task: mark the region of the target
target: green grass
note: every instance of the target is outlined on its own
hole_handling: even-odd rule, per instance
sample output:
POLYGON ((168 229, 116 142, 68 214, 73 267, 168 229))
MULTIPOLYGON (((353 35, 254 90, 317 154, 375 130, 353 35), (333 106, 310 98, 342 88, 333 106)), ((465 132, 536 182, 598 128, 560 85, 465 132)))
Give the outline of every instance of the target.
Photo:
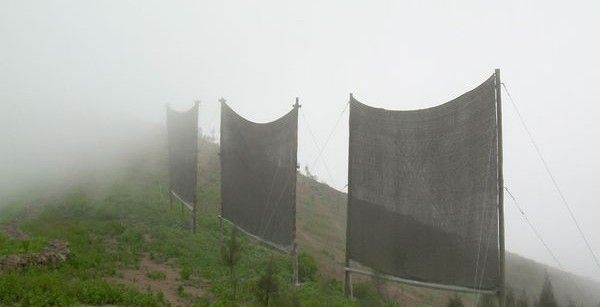
MULTIPOLYGON (((356 300, 344 298, 340 271, 343 266, 345 237, 345 194, 300 176, 298 182, 298 226, 300 250, 300 272, 304 283, 299 287, 292 286, 291 259, 257 244, 241 235, 242 256, 234 271, 238 281, 238 291, 234 297, 230 270, 222 262, 219 241, 218 205, 220 201, 218 146, 204 143, 200 145, 198 191, 200 211, 198 217, 198 232, 191 235, 188 214, 182 214, 179 206, 170 207, 166 192, 166 155, 150 150, 136 158, 124 169, 108 172, 99 179, 81 181, 80 185, 63 193, 43 193, 24 195, 21 201, 0 202, 0 223, 18 220, 22 230, 31 236, 27 243, 11 240, 0 233, 0 255, 40 251, 50 239, 61 239, 69 242, 71 254, 66 262, 56 267, 31 267, 22 272, 0 273, 0 306, 9 305, 36 306, 85 304, 90 305, 167 306, 164 294, 157 292, 150 292, 118 284, 107 278, 119 276, 122 269, 137 269, 144 254, 148 254, 153 262, 173 264, 179 272, 180 283, 185 286, 208 287, 201 297, 193 298, 182 288, 172 290, 194 306, 259 306, 256 291, 257 281, 265 270, 268 261, 273 255, 277 271, 278 291, 269 306, 395 306, 390 300, 382 297, 371 280, 357 276, 354 280, 356 300), (44 204, 27 210, 25 204, 44 204)), ((539 292, 535 287, 542 284, 532 277, 543 276, 544 269, 555 277, 560 272, 516 258, 509 254, 507 276, 517 291, 529 285, 528 293, 531 297, 539 292)), ((402 291, 412 298, 403 301, 412 306, 443 306, 452 294, 445 292, 403 286, 402 291)), ((147 277, 159 281, 165 278, 156 272, 149 272, 147 277)), ((468 307, 473 305, 473 296, 461 296, 468 307)), ((568 286, 556 282, 557 292, 568 286)), ((400 286, 387 284, 399 291, 400 286)))
POLYGON ((19 304, 25 306, 37 306, 87 304, 95 305, 112 304, 155 306, 160 306, 164 304, 160 295, 151 295, 138 292, 121 285, 111 284, 99 279, 93 279, 79 280, 75 278, 70 278, 60 271, 53 272, 48 270, 34 269, 23 273, 15 273, 3 274, 0 279, 0 305, 6 305, 19 304))
POLYGON ((41 251, 47 244, 47 240, 43 237, 34 237, 27 240, 19 241, 21 240, 14 240, 10 238, 6 235, 0 231, 0 256, 12 254, 20 254, 35 253, 41 251))
MULTIPOLYGON (((209 288, 203 297, 191 298, 181 290, 181 295, 190 299, 189 303, 199 306, 257 306, 256 284, 266 266, 267 259, 273 257, 277 270, 276 278, 279 290, 269 306, 292 306, 297 303, 303 306, 353 306, 358 303, 344 298, 342 282, 318 277, 315 263, 304 253, 302 262, 311 266, 306 273, 307 277, 302 287, 292 286, 291 257, 270 250, 244 237, 241 239, 242 256, 235 269, 238 285, 237 295, 233 294, 230 272, 221 259, 219 240, 219 227, 214 207, 219 200, 218 175, 209 172, 203 179, 207 184, 200 190, 202 210, 198 217, 199 224, 197 234, 190 233, 189 215, 182 215, 179 207, 170 208, 165 192, 166 188, 159 182, 165 182, 166 172, 158 166, 165 157, 156 157, 144 163, 136 163, 121 174, 117 180, 99 190, 92 185, 83 184, 78 188, 60 196, 40 197, 39 202, 45 204, 26 214, 21 203, 3 204, 0 211, 3 221, 18 219, 22 230, 33 237, 27 247, 1 236, 1 253, 36 250, 50 239, 68 240, 71 251, 69 259, 58 267, 31 267, 22 272, 0 273, 0 305, 44 306, 49 305, 105 304, 147 306, 164 306, 166 302, 161 292, 151 293, 111 282, 106 279, 117 275, 120 269, 137 268, 144 253, 148 253, 155 262, 168 261, 174 264, 186 286, 199 286, 208 284, 209 288)), ((165 277, 150 271, 148 278, 159 280, 165 277)))
MULTIPOLYGON (((66 305, 83 304, 109 304, 161 306, 166 304, 159 293, 142 293, 127 287, 106 282, 104 278, 115 274, 118 267, 134 265, 139 257, 139 245, 134 242, 129 231, 114 218, 107 217, 107 208, 102 204, 111 204, 110 199, 93 202, 81 192, 74 192, 54 201, 50 204, 38 209, 36 213, 23 219, 22 229, 33 236, 29 245, 29 252, 40 248, 49 239, 55 238, 67 240, 70 244, 71 254, 67 262, 57 267, 31 267, 21 272, 0 273, 0 305, 20 304, 26 306, 66 305), (120 242, 116 249, 108 249, 103 240, 114 235, 119 237, 120 242)), ((9 248, 7 252, 15 251, 15 248, 9 248)), ((3 251, 7 248, 3 244, 3 251)))

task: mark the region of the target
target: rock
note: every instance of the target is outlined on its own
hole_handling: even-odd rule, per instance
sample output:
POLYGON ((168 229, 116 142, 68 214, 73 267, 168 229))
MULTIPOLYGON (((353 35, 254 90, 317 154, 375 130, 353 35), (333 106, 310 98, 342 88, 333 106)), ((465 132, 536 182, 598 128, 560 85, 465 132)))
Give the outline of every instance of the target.
POLYGON ((54 266, 66 261, 70 253, 70 250, 68 246, 68 242, 60 240, 51 240, 48 244, 40 253, 20 254, 13 254, 0 257, 0 271, 16 271, 21 270, 31 265, 54 266))

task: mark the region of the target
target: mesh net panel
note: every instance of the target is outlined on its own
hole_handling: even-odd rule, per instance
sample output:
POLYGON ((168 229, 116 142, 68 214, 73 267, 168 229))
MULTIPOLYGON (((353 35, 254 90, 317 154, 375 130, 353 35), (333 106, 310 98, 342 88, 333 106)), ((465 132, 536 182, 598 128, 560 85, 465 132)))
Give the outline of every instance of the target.
POLYGON ((170 190, 176 194, 184 201, 191 205, 196 204, 197 165, 198 125, 198 103, 193 108, 185 112, 177 112, 167 107, 167 124, 168 142, 169 164, 170 190))
POLYGON ((295 202, 297 150, 297 130, 298 112, 297 108, 275 121, 262 124, 250 122, 237 114, 226 104, 222 102, 221 113, 221 182, 222 216, 243 230, 285 251, 289 251, 292 247, 295 222, 295 202))
POLYGON ((347 250, 349 258, 378 272, 412 280, 486 290, 496 290, 498 281, 498 164, 497 127, 494 78, 492 77, 476 88, 449 102, 432 108, 412 111, 391 111, 367 106, 355 100, 350 101, 350 140, 348 233, 347 250))

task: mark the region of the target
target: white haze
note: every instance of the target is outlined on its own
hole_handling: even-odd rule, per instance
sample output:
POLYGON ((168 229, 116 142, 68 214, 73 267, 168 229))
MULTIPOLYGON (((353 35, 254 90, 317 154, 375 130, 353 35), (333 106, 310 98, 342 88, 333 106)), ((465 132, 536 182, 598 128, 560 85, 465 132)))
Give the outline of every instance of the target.
MULTIPOLYGON (((347 113, 343 116, 322 156, 326 162, 311 165, 317 154, 309 127, 322 147, 351 92, 367 104, 393 109, 423 108, 444 102, 479 84, 498 67, 502 69, 502 77, 521 109, 596 253, 600 255, 600 211, 597 198, 600 142, 597 115, 600 110, 600 46, 598 38, 600 4, 595 1, 280 1, 20 1, 1 0, 0 5, 0 171, 1 192, 40 178, 52 178, 70 168, 88 167, 136 136, 137 123, 163 124, 165 103, 187 110, 195 99, 202 99, 200 125, 205 132, 218 131, 218 98, 224 96, 238 112, 254 121, 269 121, 289 111, 296 95, 301 98, 299 160, 330 185, 342 189, 346 183, 347 159, 347 113)), ((567 214, 517 120, 515 113, 505 94, 504 103, 506 183, 568 271, 600 279, 600 269, 594 263, 567 214)), ((510 199, 506 198, 507 249, 551 265, 553 261, 522 220, 510 199)))

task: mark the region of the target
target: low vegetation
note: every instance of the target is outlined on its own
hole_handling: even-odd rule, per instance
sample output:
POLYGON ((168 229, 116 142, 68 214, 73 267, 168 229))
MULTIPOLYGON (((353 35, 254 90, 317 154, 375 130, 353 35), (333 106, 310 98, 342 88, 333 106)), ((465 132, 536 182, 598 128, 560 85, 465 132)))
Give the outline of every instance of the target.
MULTIPOLYGON (((298 198, 298 221, 300 249, 299 262, 299 286, 292 285, 291 258, 268 249, 237 233, 233 227, 225 227, 225 239, 221 242, 217 212, 219 196, 218 146, 204 142, 201 146, 198 195, 200 208, 197 233, 192 235, 189 215, 176 204, 171 208, 166 193, 166 156, 158 150, 148 150, 148 155, 135 158, 129 167, 112 173, 104 179, 89 179, 60 193, 30 193, 18 201, 0 203, 0 225, 18 224, 28 238, 16 240, 0 230, 0 256, 38 252, 53 239, 68 241, 71 252, 66 262, 54 267, 33 266, 19 272, 0 272, 0 305, 44 306, 53 305, 118 305, 151 306, 183 305, 206 306, 424 306, 495 306, 495 300, 471 295, 455 296, 446 292, 421 289, 357 277, 354 284, 355 300, 345 298, 341 281, 344 244, 344 194, 304 176, 299 177, 298 198), (160 288, 140 287, 134 278, 141 277, 157 284, 169 284, 160 288), (152 261, 152 269, 137 276, 127 276, 132 272, 139 272, 144 261, 152 261), (153 269, 159 265, 169 270, 153 269)), ((513 306, 524 307, 543 300, 535 288, 538 280, 528 279, 535 274, 532 263, 511 256, 513 268, 508 271, 518 290, 510 293, 513 306)))
POLYGON ((19 254, 36 253, 42 250, 48 243, 47 239, 43 237, 37 237, 29 238, 25 240, 18 240, 9 238, 9 236, 1 232, 0 233, 0 256, 15 254, 19 254))
MULTIPOLYGON (((0 213, 0 225, 18 220, 23 231, 32 237, 27 241, 15 241, 0 235, 2 254, 24 253, 41 249, 48 240, 59 239, 68 241, 71 251, 68 260, 57 267, 34 266, 21 272, 0 273, 0 305, 46 306, 51 305, 118 305, 161 306, 178 304, 205 306, 265 305, 272 306, 352 306, 357 304, 345 298, 341 282, 318 277, 315 260, 305 253, 301 256, 303 285, 299 287, 292 285, 291 258, 256 244, 244 236, 238 235, 221 249, 217 216, 204 212, 200 214, 197 234, 191 234, 187 213, 182 214, 178 207, 170 208, 164 185, 156 181, 166 177, 164 171, 149 163, 140 163, 124 171, 116 181, 100 189, 93 185, 84 184, 65 194, 37 198, 25 197, 23 201, 3 204, 0 213), (171 266, 179 271, 179 285, 173 288, 156 291, 140 288, 114 281, 128 279, 123 274, 138 267, 145 254, 155 262, 171 266), (28 210, 24 210, 26 203, 45 203, 28 210), (177 292, 178 301, 168 298, 167 291, 177 292), (201 289, 200 294, 190 295, 190 288, 201 289)), ((203 199, 218 199, 217 189, 200 191, 203 199)), ((151 271, 144 276, 154 281, 166 278, 163 272, 151 271)), ((231 226, 225 229, 231 234, 231 226)))

